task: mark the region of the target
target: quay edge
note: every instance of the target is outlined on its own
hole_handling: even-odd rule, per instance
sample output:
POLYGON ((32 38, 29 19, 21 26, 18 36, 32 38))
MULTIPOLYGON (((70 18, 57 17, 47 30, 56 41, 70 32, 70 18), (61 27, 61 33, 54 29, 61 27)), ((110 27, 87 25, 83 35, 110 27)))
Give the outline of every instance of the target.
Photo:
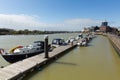
POLYGON ((101 33, 103 34, 99 34, 97 35, 102 35, 108 38, 113 47, 119 56, 120 56, 120 46, 117 44, 120 44, 120 38, 116 38, 115 35, 107 33, 101 33), (113 40, 113 38, 114 38, 114 39, 113 40), (118 42, 115 42, 116 41, 118 42))

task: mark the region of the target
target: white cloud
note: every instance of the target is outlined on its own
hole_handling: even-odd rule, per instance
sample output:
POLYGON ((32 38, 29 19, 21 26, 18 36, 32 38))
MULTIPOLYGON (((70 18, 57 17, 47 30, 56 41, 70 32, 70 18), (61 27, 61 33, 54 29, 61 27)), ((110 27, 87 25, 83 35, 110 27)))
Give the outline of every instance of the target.
POLYGON ((36 16, 30 16, 21 14, 19 15, 10 15, 0 14, 0 27, 11 28, 19 29, 20 27, 20 29, 25 28, 30 28, 35 27, 46 26, 46 24, 45 23, 41 23, 37 18, 36 16))
POLYGON ((0 26, 1 28, 5 27, 3 28, 19 29, 34 29, 49 30, 80 30, 84 27, 92 26, 101 24, 101 21, 100 20, 84 19, 80 18, 74 19, 69 19, 65 20, 61 23, 53 23, 51 24, 42 22, 37 18, 39 17, 34 15, 32 16, 22 14, 18 15, 12 14, 13 15, 7 14, 0 14, 0 26))
POLYGON ((85 27, 98 26, 101 24, 102 20, 98 20, 88 19, 78 18, 76 19, 68 19, 63 21, 63 23, 54 24, 54 26, 59 28, 61 30, 81 30, 85 27))
POLYGON ((80 18, 76 19, 70 19, 65 21, 66 24, 74 25, 78 26, 82 25, 80 26, 88 26, 99 25, 100 21, 101 20, 97 20, 87 19, 80 18))

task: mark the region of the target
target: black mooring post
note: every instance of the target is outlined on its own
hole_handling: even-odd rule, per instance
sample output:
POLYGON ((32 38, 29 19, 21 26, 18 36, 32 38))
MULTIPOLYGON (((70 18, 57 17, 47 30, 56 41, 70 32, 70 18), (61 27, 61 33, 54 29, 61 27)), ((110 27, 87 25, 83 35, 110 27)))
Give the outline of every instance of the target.
POLYGON ((46 34, 44 37, 45 42, 44 46, 45 58, 49 58, 48 51, 48 36, 46 34))

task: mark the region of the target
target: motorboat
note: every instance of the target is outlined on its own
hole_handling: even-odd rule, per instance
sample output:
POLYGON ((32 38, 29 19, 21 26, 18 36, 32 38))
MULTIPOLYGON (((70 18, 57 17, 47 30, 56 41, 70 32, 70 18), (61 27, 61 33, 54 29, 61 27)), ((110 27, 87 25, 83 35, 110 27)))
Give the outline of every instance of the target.
MULTIPOLYGON (((3 51, 5 50, 1 48, 0 51, 0 53, 5 60, 11 63, 13 63, 27 58, 41 53, 44 52, 44 41, 35 41, 32 45, 24 46, 18 46, 14 48, 12 48, 9 52, 3 51)), ((51 45, 48 45, 48 49, 50 50, 51 45)))
POLYGON ((64 39, 60 38, 56 38, 52 40, 52 46, 58 47, 61 46, 67 45, 67 44, 64 39))
POLYGON ((70 38, 65 42, 69 44, 75 41, 77 41, 75 37, 71 36, 72 37, 68 37, 70 38))
POLYGON ((87 39, 88 38, 81 38, 83 39, 79 39, 77 43, 78 46, 87 46, 87 42, 88 44, 87 39))
POLYGON ((78 40, 83 38, 83 34, 82 33, 78 34, 79 35, 75 38, 78 40))

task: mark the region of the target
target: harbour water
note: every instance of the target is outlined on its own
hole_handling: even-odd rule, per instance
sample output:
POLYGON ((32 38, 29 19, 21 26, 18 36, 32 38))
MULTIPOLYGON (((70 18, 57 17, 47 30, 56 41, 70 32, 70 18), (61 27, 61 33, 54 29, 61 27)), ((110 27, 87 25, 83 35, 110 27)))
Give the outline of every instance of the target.
POLYGON ((42 70, 35 73, 33 73, 27 76, 24 80, 120 80, 120 58, 117 54, 115 50, 112 46, 107 38, 103 36, 99 36, 93 40, 89 45, 88 47, 77 47, 71 51, 69 52, 65 55, 54 62, 47 67, 42 70))
MULTIPOLYGON (((9 50, 17 46, 21 46, 20 45, 24 46, 32 44, 34 41, 40 41, 38 40, 42 41, 41 40, 43 41, 44 39, 44 35, 3 35, 5 36, 0 36, 0 48, 2 48, 6 51, 9 52, 9 50)), ((52 39, 57 38, 64 38, 66 41, 69 37, 73 36, 76 37, 78 33, 63 33, 65 34, 61 33, 59 34, 47 34, 49 37, 49 43, 51 43, 52 39)), ((5 66, 9 65, 9 63, 5 61, 2 57, 1 55, 0 57, 0 66, 5 66)))
MULTIPOLYGON (((31 73, 31 74, 26 76, 23 80, 120 80, 120 58, 117 54, 115 50, 112 46, 107 38, 103 36, 97 36, 97 38, 93 39, 89 44, 87 47, 77 47, 66 54, 43 69, 41 69, 31 73)), ((9 36, 0 36, 0 47, 5 48, 3 49, 7 50, 18 45, 28 45, 37 40, 42 40, 44 39, 44 35, 27 35, 29 36, 23 35, 15 36, 11 36, 7 35, 9 36)), ((77 32, 76 34, 69 34, 65 33, 67 34, 52 34, 48 35, 49 37, 49 41, 50 43, 53 38, 61 37, 65 39, 66 40, 71 36, 77 36, 77 32)), ((3 66, 9 65, 8 61, 7 63, 0 55, 0 61, 1 59, 0 65, 3 66)))

